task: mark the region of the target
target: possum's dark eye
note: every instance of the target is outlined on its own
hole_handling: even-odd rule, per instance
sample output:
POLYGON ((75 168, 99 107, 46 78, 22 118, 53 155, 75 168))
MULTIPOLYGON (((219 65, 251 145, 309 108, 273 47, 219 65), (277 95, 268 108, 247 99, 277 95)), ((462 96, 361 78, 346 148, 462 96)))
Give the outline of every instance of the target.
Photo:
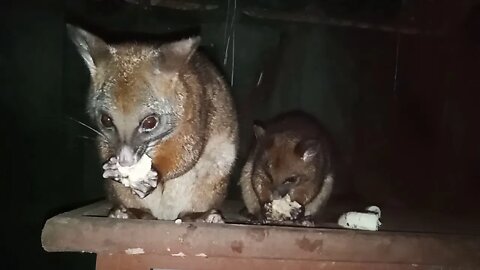
POLYGON ((157 126, 158 122, 158 117, 153 115, 147 117, 142 121, 141 126, 141 128, 143 132, 147 132, 153 129, 157 126))
POLYGON ((106 128, 110 128, 114 126, 112 118, 106 114, 102 114, 100 118, 100 121, 102 125, 106 128))

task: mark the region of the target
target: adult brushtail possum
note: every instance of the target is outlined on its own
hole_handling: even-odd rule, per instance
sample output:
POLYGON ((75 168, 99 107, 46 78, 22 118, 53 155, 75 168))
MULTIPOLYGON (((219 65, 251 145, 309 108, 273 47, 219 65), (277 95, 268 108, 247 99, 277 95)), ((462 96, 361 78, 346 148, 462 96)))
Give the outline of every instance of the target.
POLYGON ((197 49, 200 42, 200 37, 192 37, 166 43, 138 42, 110 43, 76 26, 68 25, 68 32, 90 72, 91 81, 87 104, 89 115, 98 128, 98 147, 103 164, 107 196, 113 205, 109 216, 120 218, 154 218, 168 220, 192 217, 209 222, 222 221, 217 211, 226 196, 230 173, 236 159, 238 135, 235 109, 225 81, 215 67, 197 49), (146 174, 128 182, 121 173, 121 169, 135 166, 148 159, 146 174))

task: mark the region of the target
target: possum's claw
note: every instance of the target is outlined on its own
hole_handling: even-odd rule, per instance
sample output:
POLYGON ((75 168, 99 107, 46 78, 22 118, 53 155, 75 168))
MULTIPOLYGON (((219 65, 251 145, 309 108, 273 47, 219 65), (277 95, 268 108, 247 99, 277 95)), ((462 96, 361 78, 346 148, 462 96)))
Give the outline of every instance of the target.
POLYGON ((206 223, 225 223, 224 219, 223 219, 222 215, 219 211, 215 210, 211 210, 206 216, 204 219, 206 223))
POLYGON ((195 222, 216 223, 225 223, 224 217, 220 211, 216 209, 212 209, 210 210, 205 212, 201 212, 183 213, 179 215, 179 219, 180 218, 182 222, 195 222))
POLYGON ((291 219, 292 220, 297 220, 302 219, 305 215, 305 209, 302 205, 300 208, 294 208, 290 211, 291 219))
POLYGON ((102 176, 106 179, 111 178, 117 181, 119 181, 121 177, 119 172, 117 171, 119 170, 105 170, 102 176))
POLYGON ((298 223, 303 226, 308 227, 314 227, 315 225, 315 221, 313 217, 311 216, 304 216, 304 217, 298 220, 298 223))
POLYGON ((116 157, 113 157, 109 159, 110 160, 106 162, 102 167, 104 170, 113 170, 118 169, 118 161, 116 157))
POLYGON ((150 186, 154 187, 153 188, 157 187, 158 175, 158 173, 156 171, 152 170, 147 174, 147 176, 146 178, 150 186))
POLYGON ((116 181, 120 182, 121 178, 122 178, 120 173, 118 169, 118 165, 117 158, 113 157, 110 160, 105 163, 102 167, 104 171, 102 176, 106 179, 111 178, 116 181))
POLYGON ((123 207, 115 207, 111 209, 108 215, 110 218, 125 219, 129 219, 130 217, 130 215, 127 209, 123 207))

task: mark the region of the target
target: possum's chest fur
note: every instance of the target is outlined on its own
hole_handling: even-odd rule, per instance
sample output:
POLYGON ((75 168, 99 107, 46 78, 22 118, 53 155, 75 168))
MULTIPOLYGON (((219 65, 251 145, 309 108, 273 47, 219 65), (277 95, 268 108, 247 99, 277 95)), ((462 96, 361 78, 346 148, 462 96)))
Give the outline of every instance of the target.
POLYGON ((181 213, 187 209, 192 209, 192 200, 196 179, 197 169, 193 169, 180 177, 166 182, 163 191, 159 188, 158 188, 140 202, 143 206, 151 211, 153 215, 159 219, 171 220, 176 219, 179 215, 181 213))
POLYGON ((176 219, 181 213, 188 212, 203 212, 207 211, 213 207, 218 207, 221 202, 226 191, 228 183, 226 179, 229 175, 230 170, 236 158, 236 144, 229 138, 229 134, 226 132, 211 137, 197 163, 190 171, 179 177, 166 182, 162 193, 162 189, 156 189, 152 194, 141 201, 144 206, 152 211, 152 214, 159 219, 176 219))

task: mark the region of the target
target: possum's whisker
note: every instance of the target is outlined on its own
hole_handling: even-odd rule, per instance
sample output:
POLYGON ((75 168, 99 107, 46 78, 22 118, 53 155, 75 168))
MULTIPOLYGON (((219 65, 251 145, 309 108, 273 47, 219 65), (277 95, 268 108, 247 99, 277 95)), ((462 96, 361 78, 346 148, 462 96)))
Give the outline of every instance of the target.
POLYGON ((95 140, 95 138, 87 136, 82 136, 80 135, 75 137, 80 138, 88 140, 95 140))
MULTIPOLYGON (((89 142, 94 142, 98 139, 96 138, 85 136, 76 136, 76 138, 82 139, 89 142)), ((107 141, 102 138, 102 142, 107 142, 107 141)))
POLYGON ((237 0, 234 0, 234 4, 233 15, 231 23, 231 28, 233 33, 232 42, 232 52, 231 71, 231 85, 233 88, 234 82, 235 64, 235 37, 236 31, 235 26, 236 20, 237 4, 237 0))
POLYGON ((227 5, 227 9, 225 21, 224 34, 224 38, 223 43, 224 41, 224 48, 226 45, 227 35, 229 23, 230 11, 230 0, 228 0, 227 5))
POLYGON ((71 120, 89 129, 97 134, 101 136, 106 140, 107 139, 104 134, 101 133, 101 132, 94 128, 90 126, 89 125, 82 122, 71 117, 67 117, 71 120))
POLYGON ((228 53, 230 42, 230 36, 229 34, 227 41, 227 43, 225 47, 224 59, 223 64, 226 65, 228 60, 228 53))
POLYGON ((231 70, 231 85, 233 88, 234 82, 235 64, 235 28, 233 31, 232 49, 232 53, 231 70))

